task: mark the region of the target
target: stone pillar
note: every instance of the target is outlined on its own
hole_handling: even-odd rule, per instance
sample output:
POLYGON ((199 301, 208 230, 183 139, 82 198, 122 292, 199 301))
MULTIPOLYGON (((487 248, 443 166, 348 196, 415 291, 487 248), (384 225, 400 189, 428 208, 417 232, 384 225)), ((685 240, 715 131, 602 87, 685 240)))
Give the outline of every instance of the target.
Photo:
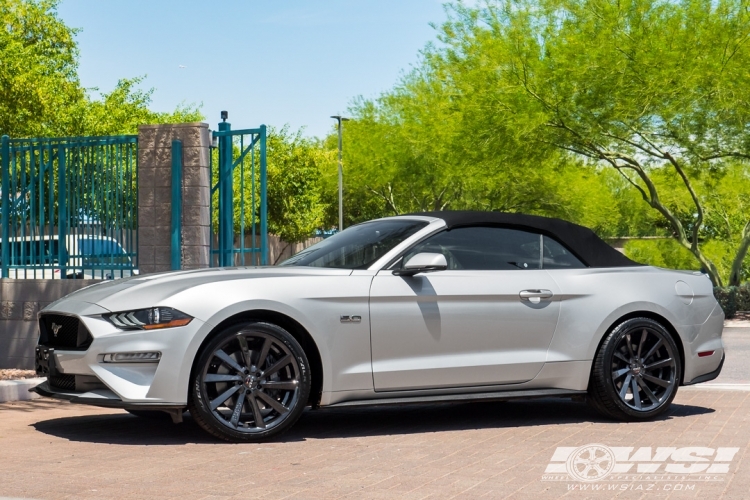
POLYGON ((210 220, 209 209, 210 192, 209 177, 210 141, 208 123, 188 123, 184 124, 140 125, 138 132, 138 261, 141 274, 169 271, 171 250, 171 142, 176 139, 181 140, 183 145, 182 269, 195 269, 209 267, 210 220))

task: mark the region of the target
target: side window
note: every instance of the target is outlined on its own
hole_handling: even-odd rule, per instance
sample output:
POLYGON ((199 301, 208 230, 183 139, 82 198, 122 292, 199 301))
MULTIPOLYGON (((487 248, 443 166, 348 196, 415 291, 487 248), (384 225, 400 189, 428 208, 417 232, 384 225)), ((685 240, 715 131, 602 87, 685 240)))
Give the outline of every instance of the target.
POLYGON ((406 254, 399 265, 414 255, 421 252, 442 253, 446 258, 449 270, 520 270, 541 268, 540 253, 540 235, 533 233, 509 228, 489 227, 463 227, 441 232, 418 244, 406 254))
POLYGON ((577 269, 586 267, 582 262, 557 241, 547 236, 543 236, 543 269, 577 269))

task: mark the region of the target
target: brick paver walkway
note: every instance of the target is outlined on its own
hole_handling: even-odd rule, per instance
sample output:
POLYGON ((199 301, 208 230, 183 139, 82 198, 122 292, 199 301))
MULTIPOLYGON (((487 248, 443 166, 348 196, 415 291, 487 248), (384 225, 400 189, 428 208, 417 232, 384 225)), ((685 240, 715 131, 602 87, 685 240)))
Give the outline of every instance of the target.
POLYGON ((601 443, 611 447, 737 447, 741 448, 720 481, 625 482, 600 484, 630 488, 616 493, 621 498, 657 497, 662 498, 748 498, 750 490, 750 392, 689 389, 682 388, 668 417, 653 422, 624 424, 602 420, 581 403, 547 400, 324 410, 306 413, 294 429, 277 442, 261 444, 226 444, 213 441, 188 419, 183 425, 146 421, 120 411, 85 407, 42 400, 0 405, 0 496, 46 499, 146 498, 265 499, 296 498, 560 498, 612 498, 615 492, 568 490, 586 483, 541 481, 556 447, 601 443), (645 492, 650 488, 684 488, 676 492, 645 492))
MULTIPOLYGON (((290 432, 273 443, 239 445, 215 442, 187 417, 185 424, 144 420, 121 411, 79 406, 48 400, 0 404, 0 496, 40 499, 202 499, 431 498, 597 498, 750 498, 750 392, 712 388, 708 384, 695 388, 681 388, 668 416, 652 422, 631 424, 604 421, 584 404, 563 400, 545 400, 323 410, 307 412, 290 432), (728 465, 728 473, 704 476, 713 482, 672 476, 662 480, 606 480, 594 483, 542 480, 556 447, 577 447, 593 443, 609 446, 638 448, 735 447, 740 449, 728 465)), ((718 384, 750 383, 750 331, 744 327, 725 330, 728 360, 718 384)))

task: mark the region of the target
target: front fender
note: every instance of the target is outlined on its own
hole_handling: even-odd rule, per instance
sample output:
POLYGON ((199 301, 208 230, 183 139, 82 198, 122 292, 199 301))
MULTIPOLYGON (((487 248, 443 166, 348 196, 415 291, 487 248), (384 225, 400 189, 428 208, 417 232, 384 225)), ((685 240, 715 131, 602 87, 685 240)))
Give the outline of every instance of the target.
POLYGON ((207 322, 194 336, 185 355, 186 363, 179 378, 187 383, 193 362, 208 335, 222 322, 236 315, 256 311, 268 311, 284 315, 297 322, 310 334, 319 352, 323 369, 323 391, 360 390, 373 390, 370 348, 369 313, 369 288, 373 276, 338 275, 285 278, 274 278, 206 284, 180 293, 169 299, 168 305, 207 322), (340 317, 354 315, 361 316, 361 323, 341 323, 340 317))
MULTIPOLYGON (((216 328, 221 323, 235 316, 256 311, 268 311, 284 315, 292 319, 298 323, 310 333, 316 343, 315 336, 312 335, 312 323, 305 315, 283 303, 270 300, 246 300, 229 305, 218 311, 206 321, 194 336, 188 346, 185 353, 185 359, 191 361, 182 365, 179 376, 180 385, 189 390, 189 379, 194 361, 207 338, 216 328)), ((327 351, 319 349, 323 370, 323 382, 330 379, 331 364, 327 351)))

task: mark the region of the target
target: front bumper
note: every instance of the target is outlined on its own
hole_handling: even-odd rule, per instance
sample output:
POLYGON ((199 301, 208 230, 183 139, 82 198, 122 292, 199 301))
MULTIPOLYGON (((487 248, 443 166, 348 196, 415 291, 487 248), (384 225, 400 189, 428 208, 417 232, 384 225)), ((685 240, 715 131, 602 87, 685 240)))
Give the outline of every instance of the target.
POLYGON ((42 396, 69 401, 73 403, 112 408, 128 409, 167 410, 183 410, 186 405, 180 404, 160 403, 148 402, 144 403, 123 401, 113 391, 106 389, 96 389, 91 391, 83 392, 70 391, 70 392, 63 391, 50 386, 48 380, 29 390, 42 396))
POLYGON ((183 408, 187 405, 188 383, 193 360, 202 339, 201 333, 211 326, 195 318, 186 326, 150 331, 123 331, 117 329, 99 315, 77 316, 94 338, 86 350, 69 350, 39 346, 37 352, 37 368, 42 371, 47 370, 48 381, 36 387, 34 391, 41 395, 83 404, 121 408, 147 408, 160 409, 183 408), (128 353, 132 352, 160 352, 162 357, 156 362, 104 362, 105 354, 128 353), (47 355, 47 360, 38 359, 47 355))

